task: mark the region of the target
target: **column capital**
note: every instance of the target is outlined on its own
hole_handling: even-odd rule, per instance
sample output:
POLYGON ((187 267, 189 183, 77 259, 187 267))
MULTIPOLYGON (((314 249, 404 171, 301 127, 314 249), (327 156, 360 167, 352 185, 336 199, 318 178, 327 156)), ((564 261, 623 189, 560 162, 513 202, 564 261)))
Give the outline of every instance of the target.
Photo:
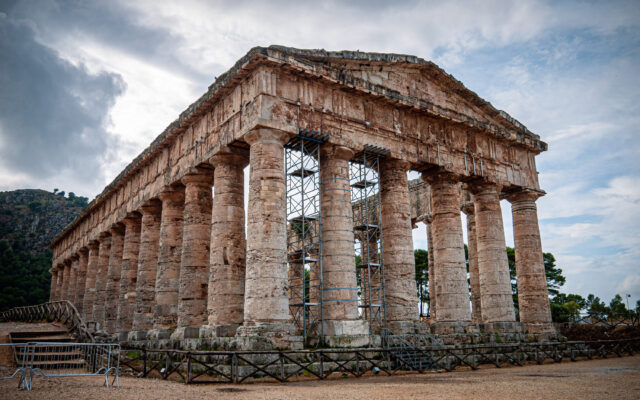
POLYGON ((73 253, 70 257, 71 262, 76 261, 79 259, 79 254, 77 253, 73 253))
POLYGON ((454 173, 440 169, 439 169, 422 172, 421 177, 427 184, 431 184, 439 182, 445 182, 453 184, 459 183, 461 181, 461 177, 454 173))
POLYGON ((473 181, 467 182, 466 186, 469 191, 474 195, 482 193, 490 192, 494 192, 499 195, 502 187, 496 183, 483 180, 477 180, 473 181))
POLYGON ((385 166, 380 169, 385 168, 398 169, 402 170, 407 171, 411 168, 411 163, 405 160, 396 158, 386 157, 381 162, 385 166))
POLYGON ((111 236, 112 235, 108 232, 106 231, 100 233, 98 239, 97 239, 99 243, 108 242, 110 242, 111 236))
POLYGON ((81 247, 78 251, 79 255, 82 256, 88 254, 89 250, 88 245, 87 246, 81 247))
POLYGON ((233 147, 224 147, 209 160, 210 164, 215 168, 222 165, 235 165, 239 166, 243 168, 249 164, 250 158, 249 152, 247 148, 233 147))
POLYGON ((214 175, 213 171, 209 168, 205 168, 197 167, 181 178, 181 183, 185 185, 207 186, 209 187, 213 186, 213 181, 214 175))
POLYGON ((111 236, 122 235, 124 234, 124 224, 122 223, 114 223, 109 229, 111 236))
POLYGON ((475 213, 475 209, 474 202, 473 201, 469 202, 461 203, 461 210, 466 216, 472 215, 475 213))
POLYGON ((123 224, 127 227, 136 226, 141 224, 141 217, 140 213, 136 212, 132 212, 127 214, 125 218, 123 220, 123 224))
POLYGON ((531 201, 535 201, 546 194, 546 192, 540 190, 530 189, 522 189, 514 192, 510 192, 505 194, 505 199, 512 203, 520 201, 524 201, 526 200, 531 201))
POLYGON ((90 250, 94 250, 94 251, 98 249, 99 247, 99 241, 97 240, 92 240, 88 242, 87 247, 90 250))
POLYGON ((320 146, 320 150, 321 156, 330 158, 334 158, 342 160, 347 161, 351 160, 355 153, 355 151, 345 146, 337 145, 329 143, 325 143, 320 146))
POLYGON ((161 200, 157 199, 154 198, 149 200, 143 204, 140 208, 140 213, 143 215, 160 215, 162 208, 162 204, 161 200))
POLYGON ((253 130, 244 136, 244 140, 250 145, 252 145, 257 142, 270 141, 274 141, 284 145, 295 135, 289 132, 274 129, 264 128, 259 128, 253 130))
POLYGON ((185 194, 184 190, 184 186, 181 185, 177 186, 171 186, 161 192, 158 196, 163 203, 168 202, 166 201, 172 202, 183 203, 185 194))

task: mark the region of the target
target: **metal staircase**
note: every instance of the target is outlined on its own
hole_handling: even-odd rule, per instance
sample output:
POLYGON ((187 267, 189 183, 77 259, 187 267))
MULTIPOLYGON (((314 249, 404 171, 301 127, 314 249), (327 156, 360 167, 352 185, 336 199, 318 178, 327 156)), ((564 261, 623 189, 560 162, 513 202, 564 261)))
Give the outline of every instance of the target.
POLYGON ((442 340, 436 335, 424 332, 428 327, 425 326, 426 329, 420 329, 422 332, 403 334, 396 334, 392 331, 388 329, 383 329, 383 346, 391 351, 391 354, 396 363, 396 367, 401 370, 411 370, 421 372, 429 370, 441 370, 442 368, 435 362, 431 353, 424 350, 425 346, 430 348, 444 346, 442 340))

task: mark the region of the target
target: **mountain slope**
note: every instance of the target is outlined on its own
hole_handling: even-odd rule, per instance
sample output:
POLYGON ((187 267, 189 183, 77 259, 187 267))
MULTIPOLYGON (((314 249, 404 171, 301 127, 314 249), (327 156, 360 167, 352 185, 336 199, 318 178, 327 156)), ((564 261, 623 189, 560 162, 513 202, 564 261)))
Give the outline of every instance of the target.
POLYGON ((75 196, 72 192, 66 198, 64 192, 27 189, 14 191, 0 192, 0 311, 18 306, 41 303, 48 300, 51 276, 48 271, 51 266, 52 251, 48 248, 49 241, 78 215, 87 203, 87 198, 75 196))

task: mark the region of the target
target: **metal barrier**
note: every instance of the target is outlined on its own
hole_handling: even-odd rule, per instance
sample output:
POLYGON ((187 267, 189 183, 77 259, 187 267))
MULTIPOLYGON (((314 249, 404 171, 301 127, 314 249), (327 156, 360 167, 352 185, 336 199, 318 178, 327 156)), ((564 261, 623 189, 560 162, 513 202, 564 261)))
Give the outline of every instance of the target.
POLYGON ((398 354, 396 349, 384 348, 302 350, 298 351, 249 351, 245 352, 158 350, 128 348, 122 350, 121 373, 129 372, 138 377, 150 377, 177 380, 187 383, 241 383, 251 379, 271 379, 281 382, 308 378, 324 380, 333 377, 358 377, 368 374, 381 374, 392 375, 400 371, 410 371, 423 372, 427 370, 452 371, 459 367, 468 367, 473 370, 484 364, 499 367, 511 365, 523 365, 526 361, 541 364, 548 360, 559 363, 564 359, 575 361, 579 358, 591 359, 595 357, 605 358, 610 355, 621 356, 640 351, 640 339, 617 340, 572 342, 528 343, 422 347, 417 350, 423 356, 428 358, 428 363, 415 363, 398 354))
POLYGON ((6 345, 11 347, 19 364, 11 376, 2 377, 5 379, 10 379, 18 375, 20 376, 19 388, 31 390, 34 376, 38 376, 52 378, 94 376, 104 376, 105 386, 109 387, 109 375, 112 374, 113 378, 111 384, 119 388, 120 344, 80 343, 27 342, 29 343, 6 345))
POLYGON ((27 353, 23 349, 28 345, 23 343, 19 344, 3 343, 0 346, 0 380, 8 380, 19 376, 19 381, 18 388, 27 389, 27 382, 28 371, 26 367, 26 357, 27 353))

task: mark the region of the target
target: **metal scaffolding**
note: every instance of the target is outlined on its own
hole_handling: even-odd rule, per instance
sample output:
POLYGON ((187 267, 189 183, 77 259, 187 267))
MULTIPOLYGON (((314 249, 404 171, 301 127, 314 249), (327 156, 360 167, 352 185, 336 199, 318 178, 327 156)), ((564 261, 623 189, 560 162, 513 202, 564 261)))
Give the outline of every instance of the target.
POLYGON ((354 208, 354 221, 355 249, 360 287, 360 298, 359 305, 362 315, 368 322, 370 334, 379 334, 386 326, 384 265, 383 258, 383 239, 381 227, 380 168, 380 160, 390 152, 385 149, 367 145, 362 152, 356 154, 350 163, 350 177, 352 201, 354 208))
POLYGON ((306 344, 320 344, 322 337, 323 304, 322 255, 322 229, 320 211, 320 146, 329 136, 301 128, 298 135, 285 146, 285 151, 287 234, 287 248, 289 275, 289 305, 291 318, 296 327, 297 334, 304 337, 306 344))

